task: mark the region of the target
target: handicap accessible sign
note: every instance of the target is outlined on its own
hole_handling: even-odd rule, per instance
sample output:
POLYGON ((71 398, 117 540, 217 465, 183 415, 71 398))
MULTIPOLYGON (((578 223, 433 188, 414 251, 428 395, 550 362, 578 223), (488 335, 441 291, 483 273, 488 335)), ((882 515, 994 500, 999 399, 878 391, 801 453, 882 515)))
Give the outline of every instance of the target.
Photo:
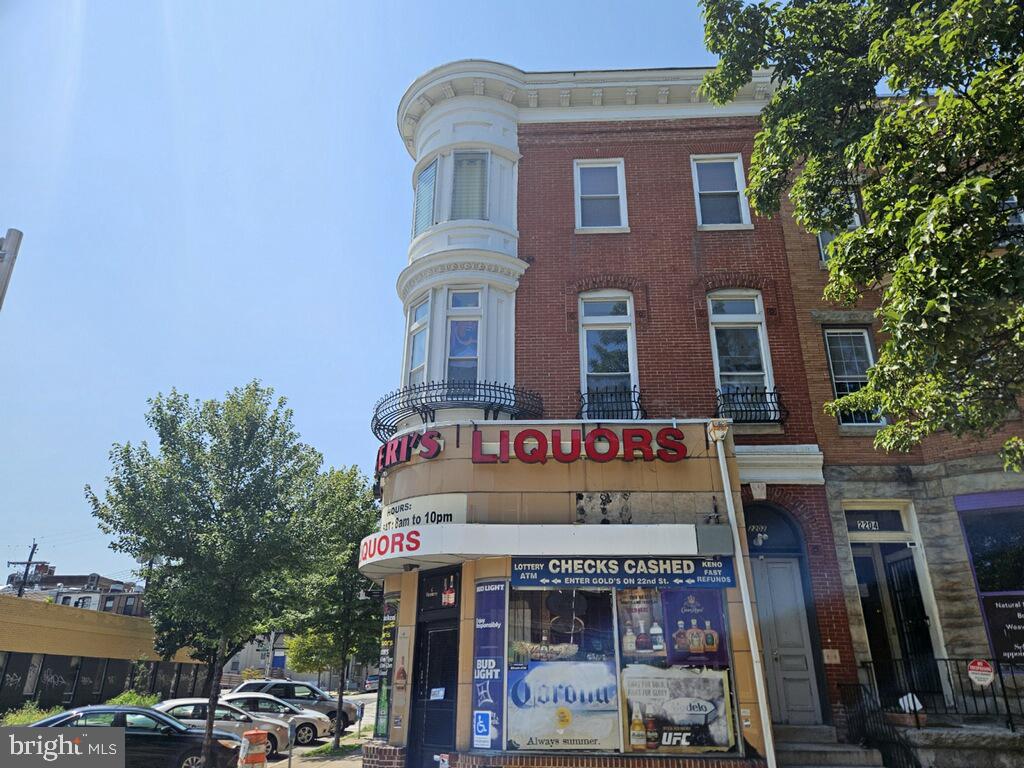
POLYGON ((562 557, 528 557, 512 559, 511 583, 513 587, 566 588, 604 588, 627 589, 641 588, 664 589, 726 588, 735 586, 732 558, 643 557, 639 558, 566 556, 562 557))
POLYGON ((492 745, 491 734, 492 712, 488 711, 475 711, 473 723, 473 749, 490 749, 492 745))

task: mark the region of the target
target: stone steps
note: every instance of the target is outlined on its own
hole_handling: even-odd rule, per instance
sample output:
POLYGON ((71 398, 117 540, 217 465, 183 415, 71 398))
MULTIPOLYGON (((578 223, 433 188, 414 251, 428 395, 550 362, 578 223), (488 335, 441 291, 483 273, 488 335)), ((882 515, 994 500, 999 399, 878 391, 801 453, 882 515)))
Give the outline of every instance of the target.
POLYGON ((810 742, 785 741, 776 743, 776 756, 780 767, 787 768, 877 768, 883 766, 882 757, 878 750, 862 748, 852 745, 816 741, 810 742))
POLYGON ((776 743, 794 742, 799 743, 826 743, 833 744, 838 743, 835 726, 823 725, 783 725, 777 724, 772 726, 776 743))

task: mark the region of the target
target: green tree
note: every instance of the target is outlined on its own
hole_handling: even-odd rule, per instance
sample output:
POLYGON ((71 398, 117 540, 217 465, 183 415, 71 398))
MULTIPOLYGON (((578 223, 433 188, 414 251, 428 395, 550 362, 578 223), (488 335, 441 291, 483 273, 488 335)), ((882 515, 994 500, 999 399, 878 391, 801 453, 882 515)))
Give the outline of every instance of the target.
MULTIPOLYGON (((866 387, 829 405, 829 411, 880 410, 890 423, 876 435, 877 448, 906 450, 940 429, 958 436, 991 434, 1016 415, 1024 386, 1024 253, 1020 229, 1009 224, 1024 206, 1024 8, 1018 0, 812 0, 784 2, 733 0, 701 0, 708 48, 721 56, 717 68, 705 78, 702 88, 717 103, 729 101, 757 70, 768 68, 777 89, 762 113, 762 126, 755 143, 748 197, 759 215, 775 214, 787 189, 799 223, 812 231, 842 232, 829 247, 827 298, 852 302, 869 290, 881 291, 880 317, 884 338, 866 387), (864 226, 847 233, 854 203, 862 208, 864 226)), ((1003 445, 1006 468, 1022 470, 1024 442, 1018 434, 1003 445)))
POLYGON ((369 482, 355 467, 331 470, 322 476, 318 492, 316 537, 311 548, 316 553, 314 564, 295 584, 303 596, 303 608, 285 613, 285 625, 293 635, 289 640, 289 662, 310 671, 322 668, 340 669, 333 747, 338 746, 342 730, 344 673, 350 658, 372 658, 377 647, 381 623, 381 601, 367 598, 364 592, 374 586, 358 572, 359 546, 362 539, 377 529, 379 514, 369 482))
POLYGON ((249 640, 262 626, 289 572, 303 570, 309 560, 307 543, 313 530, 316 488, 321 456, 299 440, 284 399, 273 400, 273 391, 255 382, 228 392, 223 401, 198 401, 176 391, 150 399, 146 422, 156 433, 159 449, 154 453, 147 444, 115 444, 110 454, 112 468, 102 500, 87 485, 86 494, 101 528, 114 537, 112 548, 144 561, 157 558, 147 590, 147 603, 152 614, 159 649, 166 657, 182 647, 191 647, 196 658, 206 661, 212 670, 203 762, 209 766, 214 712, 223 668, 230 650, 249 640))

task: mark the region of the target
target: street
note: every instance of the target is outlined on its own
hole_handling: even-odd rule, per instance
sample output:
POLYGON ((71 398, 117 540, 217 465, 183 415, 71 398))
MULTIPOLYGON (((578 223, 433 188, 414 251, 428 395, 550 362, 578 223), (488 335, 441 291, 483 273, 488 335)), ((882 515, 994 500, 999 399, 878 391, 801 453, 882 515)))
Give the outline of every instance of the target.
MULTIPOLYGON (((331 742, 329 737, 318 740, 307 746, 296 746, 291 755, 293 763, 317 765, 326 767, 344 764, 350 768, 361 763, 361 755, 358 750, 342 757, 328 756, 305 756, 331 742)), ((346 695, 345 700, 355 702, 364 706, 362 722, 354 724, 347 729, 343 735, 349 744, 361 734, 361 741, 365 741, 372 736, 377 704, 377 692, 346 695)), ((284 766, 288 764, 289 755, 285 753, 267 761, 275 765, 284 766)))

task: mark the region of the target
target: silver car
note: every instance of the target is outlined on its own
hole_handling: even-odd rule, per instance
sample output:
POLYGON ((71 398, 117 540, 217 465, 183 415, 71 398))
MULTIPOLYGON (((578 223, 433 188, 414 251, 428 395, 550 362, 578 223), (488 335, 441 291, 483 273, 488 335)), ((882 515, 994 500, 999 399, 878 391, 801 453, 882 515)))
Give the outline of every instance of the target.
MULTIPOLYGON (((289 747, 289 727, 287 722, 279 718, 245 712, 235 704, 221 701, 215 710, 215 727, 233 733, 240 737, 247 731, 257 729, 266 731, 268 735, 268 755, 276 755, 278 751, 289 747)), ((208 701, 202 698, 169 699, 157 704, 153 707, 190 726, 205 726, 208 701)))
MULTIPOLYGON (((286 679, 263 679, 245 681, 233 689, 232 693, 242 693, 257 692, 269 694, 296 707, 318 711, 326 715, 333 721, 337 710, 337 700, 311 683, 286 679)), ((343 700, 340 728, 342 732, 357 721, 357 710, 354 702, 343 700)))
POLYGON ((295 731, 295 744, 306 746, 317 739, 331 735, 334 722, 323 713, 297 707, 268 694, 256 692, 235 692, 221 695, 221 700, 254 715, 273 717, 294 725, 295 731))

